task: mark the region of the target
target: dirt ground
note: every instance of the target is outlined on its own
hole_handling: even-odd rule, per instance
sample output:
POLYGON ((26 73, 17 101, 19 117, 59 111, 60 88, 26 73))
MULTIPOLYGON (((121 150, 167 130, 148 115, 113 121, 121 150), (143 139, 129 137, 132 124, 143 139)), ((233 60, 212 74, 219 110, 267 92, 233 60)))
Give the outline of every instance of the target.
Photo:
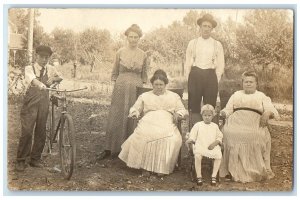
MULTIPOLYGON (((285 123, 281 123, 270 125, 272 144, 271 165, 276 176, 273 179, 261 182, 248 183, 226 182, 222 180, 214 188, 207 183, 200 187, 191 181, 187 171, 189 164, 189 159, 185 156, 187 151, 183 147, 182 156, 182 166, 172 174, 162 178, 152 175, 150 178, 140 177, 142 171, 128 168, 120 159, 104 160, 100 161, 96 159, 98 154, 103 148, 105 134, 104 129, 109 106, 89 103, 73 102, 69 103, 68 111, 72 114, 75 123, 77 147, 76 168, 71 180, 64 180, 62 176, 58 171, 59 167, 59 161, 58 150, 56 146, 51 155, 44 154, 45 168, 33 168, 28 166, 23 173, 14 171, 16 153, 20 131, 20 121, 19 117, 21 105, 20 101, 10 101, 8 107, 8 131, 7 135, 8 145, 7 154, 8 162, 7 166, 8 180, 8 190, 15 191, 23 190, 28 191, 292 191, 293 187, 293 127, 285 123), (92 122, 88 118, 93 114, 99 114, 92 122)), ((292 113, 282 113, 282 122, 292 122, 292 113)), ((187 128, 187 122, 184 122, 183 126, 184 134, 187 128)))

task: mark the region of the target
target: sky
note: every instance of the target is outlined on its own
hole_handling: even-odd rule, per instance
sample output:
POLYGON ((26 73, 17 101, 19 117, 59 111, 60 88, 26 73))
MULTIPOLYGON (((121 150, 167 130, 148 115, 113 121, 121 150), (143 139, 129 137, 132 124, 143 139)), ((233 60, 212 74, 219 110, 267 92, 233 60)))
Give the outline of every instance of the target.
MULTIPOLYGON (((101 29, 106 29, 115 34, 123 33, 131 24, 138 24, 145 33, 161 26, 165 27, 169 25, 174 21, 177 20, 181 21, 185 15, 190 10, 182 9, 105 9, 101 8, 95 9, 77 9, 69 8, 65 9, 43 8, 38 11, 42 14, 37 19, 43 27, 45 32, 49 33, 56 27, 67 29, 71 29, 76 32, 80 32, 87 28, 93 27, 101 29)), ((211 9, 210 12, 217 17, 225 21, 229 17, 235 19, 237 10, 229 9, 211 9)), ((241 20, 243 11, 239 9, 238 14, 238 20, 241 20)))

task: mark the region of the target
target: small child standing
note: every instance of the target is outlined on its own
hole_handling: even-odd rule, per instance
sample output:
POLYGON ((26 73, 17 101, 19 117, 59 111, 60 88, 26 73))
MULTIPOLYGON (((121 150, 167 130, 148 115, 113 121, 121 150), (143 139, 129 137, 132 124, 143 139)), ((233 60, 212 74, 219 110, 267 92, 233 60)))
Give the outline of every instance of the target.
POLYGON ((195 161, 195 166, 197 177, 197 185, 203 185, 203 181, 202 177, 201 168, 202 157, 204 156, 209 158, 214 159, 213 169, 211 181, 211 185, 216 185, 216 178, 221 162, 222 154, 220 144, 222 144, 222 140, 223 136, 222 132, 219 129, 218 125, 212 122, 212 120, 215 114, 215 111, 212 105, 206 104, 201 109, 201 113, 203 121, 196 123, 192 128, 188 138, 186 142, 187 146, 194 144, 193 150, 195 161))

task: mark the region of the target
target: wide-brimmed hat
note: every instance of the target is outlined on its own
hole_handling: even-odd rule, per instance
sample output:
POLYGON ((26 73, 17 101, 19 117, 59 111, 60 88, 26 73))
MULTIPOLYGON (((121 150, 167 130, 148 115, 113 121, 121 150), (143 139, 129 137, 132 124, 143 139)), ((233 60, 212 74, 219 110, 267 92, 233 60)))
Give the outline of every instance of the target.
POLYGON ((207 21, 211 23, 214 29, 217 25, 217 22, 214 20, 213 16, 209 14, 206 14, 204 15, 200 18, 197 20, 197 23, 200 27, 201 25, 204 21, 207 21))
POLYGON ((49 46, 43 45, 41 45, 36 48, 36 53, 40 55, 43 54, 43 55, 47 55, 51 56, 53 52, 49 46))

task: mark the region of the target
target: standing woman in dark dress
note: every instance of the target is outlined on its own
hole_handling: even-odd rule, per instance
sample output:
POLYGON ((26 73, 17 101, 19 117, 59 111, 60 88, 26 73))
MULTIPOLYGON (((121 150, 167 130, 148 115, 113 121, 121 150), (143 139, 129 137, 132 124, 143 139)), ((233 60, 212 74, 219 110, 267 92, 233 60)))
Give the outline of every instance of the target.
POLYGON ((102 159, 106 158, 111 155, 112 157, 117 156, 121 149, 122 143, 128 138, 130 134, 127 129, 128 116, 130 107, 132 107, 136 100, 136 87, 142 85, 147 82, 147 57, 145 52, 137 47, 142 34, 142 31, 138 25, 134 24, 125 31, 125 36, 127 37, 128 45, 118 50, 116 54, 116 59, 114 64, 111 78, 113 82, 115 82, 112 96, 111 105, 108 117, 106 132, 106 139, 105 150, 101 153, 99 158, 102 159))

